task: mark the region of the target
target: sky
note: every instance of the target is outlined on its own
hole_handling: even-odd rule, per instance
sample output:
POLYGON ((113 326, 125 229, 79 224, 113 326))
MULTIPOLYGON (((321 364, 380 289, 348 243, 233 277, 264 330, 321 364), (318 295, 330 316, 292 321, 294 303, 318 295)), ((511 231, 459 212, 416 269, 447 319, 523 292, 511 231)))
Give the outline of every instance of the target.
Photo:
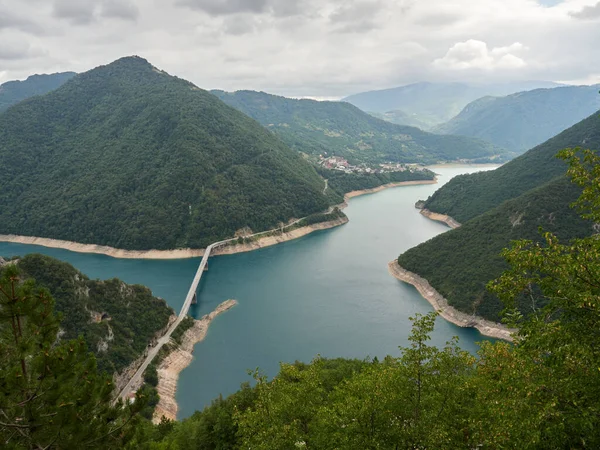
POLYGON ((579 84, 600 83, 600 0, 183 0, 0 0, 0 82, 26 78, 29 74, 68 71, 82 72, 131 54, 142 56, 159 68, 190 81, 203 88, 228 90, 251 89, 294 97, 337 98, 363 91, 392 87, 422 81, 504 82, 530 80, 558 81, 579 84))

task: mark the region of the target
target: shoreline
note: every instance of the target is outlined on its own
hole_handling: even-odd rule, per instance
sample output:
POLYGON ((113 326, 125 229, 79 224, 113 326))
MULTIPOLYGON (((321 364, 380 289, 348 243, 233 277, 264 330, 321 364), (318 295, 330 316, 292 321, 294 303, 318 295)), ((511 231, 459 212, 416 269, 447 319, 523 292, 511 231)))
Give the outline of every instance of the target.
POLYGON ((511 342, 513 342, 512 334, 518 330, 508 328, 502 324, 490 321, 481 317, 467 314, 460 311, 448 304, 447 300, 429 284, 427 280, 401 267, 395 259, 388 264, 389 273, 397 279, 415 287, 422 297, 430 303, 434 310, 438 311, 441 317, 450 322, 460 327, 467 328, 476 328, 482 335, 511 342))
POLYGON ((346 193, 344 197, 346 201, 352 198, 368 194, 376 193, 386 189, 390 188, 413 185, 437 184, 437 178, 429 180, 416 180, 400 182, 393 182, 378 186, 378 187, 361 190, 357 190, 346 193))
MULTIPOLYGON (((87 244, 57 239, 29 236, 0 234, 0 242, 5 242, 40 246, 61 249, 79 253, 98 254, 121 259, 152 259, 159 260, 186 259, 204 256, 205 249, 193 249, 189 248, 168 250, 130 250, 120 249, 108 246, 93 244, 87 244)), ((218 248, 213 251, 213 255, 226 255, 246 252, 274 245, 302 237, 316 231, 323 230, 339 226, 348 222, 348 218, 341 218, 330 221, 318 223, 295 229, 280 235, 262 237, 252 242, 244 244, 236 244, 218 248)), ((437 179, 433 180, 419 180, 390 183, 374 188, 349 192, 343 197, 347 200, 362 195, 374 193, 390 188, 410 185, 427 184, 437 184, 437 179)), ((343 209, 348 205, 344 201, 338 208, 343 209)), ((265 233, 272 230, 268 230, 257 234, 265 233)))
POLYGON ((158 378, 158 383, 156 387, 159 395, 159 401, 155 408, 152 421, 156 424, 160 423, 163 416, 171 420, 176 420, 178 409, 178 405, 176 399, 177 385, 180 373, 191 364, 193 357, 193 350, 195 345, 205 339, 209 327, 212 321, 220 314, 227 311, 239 303, 235 300, 230 299, 223 302, 213 311, 200 319, 194 321, 194 325, 184 333, 181 345, 169 353, 161 362, 157 368, 158 378))
POLYGON ((453 229, 460 228, 461 224, 450 216, 444 214, 436 213, 424 208, 420 208, 420 214, 434 221, 440 222, 445 224, 449 227, 453 229))

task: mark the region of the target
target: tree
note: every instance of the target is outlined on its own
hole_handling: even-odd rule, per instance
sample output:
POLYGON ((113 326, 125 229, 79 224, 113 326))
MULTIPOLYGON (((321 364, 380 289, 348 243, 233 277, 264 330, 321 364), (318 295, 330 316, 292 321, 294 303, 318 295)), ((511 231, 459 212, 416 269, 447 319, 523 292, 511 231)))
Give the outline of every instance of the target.
POLYGON ((5 448, 47 449, 60 448, 84 449, 89 448, 120 448, 131 437, 136 421, 136 413, 145 403, 140 396, 133 405, 120 402, 112 406, 113 383, 107 376, 98 374, 95 358, 87 350, 87 346, 82 338, 64 342, 60 340, 59 320, 54 313, 54 301, 47 290, 37 287, 33 280, 21 280, 17 265, 9 265, 2 272, 0 279, 0 441, 5 448))
MULTIPOLYGON (((536 447, 551 448, 600 448, 600 365, 600 240, 597 234, 563 244, 553 233, 544 232, 544 242, 518 241, 503 253, 511 268, 489 286, 506 304, 506 317, 511 324, 519 327, 514 350, 504 346, 485 346, 478 367, 481 399, 487 406, 488 413, 481 417, 481 442, 502 445, 518 444, 524 448, 536 447), (525 298, 532 304, 534 313, 524 318, 515 306, 525 298)), ((558 155, 569 163, 568 175, 583 189, 582 195, 573 206, 579 209, 585 218, 600 222, 600 158, 590 150, 583 151, 583 158, 579 157, 579 149, 566 149, 558 155)))

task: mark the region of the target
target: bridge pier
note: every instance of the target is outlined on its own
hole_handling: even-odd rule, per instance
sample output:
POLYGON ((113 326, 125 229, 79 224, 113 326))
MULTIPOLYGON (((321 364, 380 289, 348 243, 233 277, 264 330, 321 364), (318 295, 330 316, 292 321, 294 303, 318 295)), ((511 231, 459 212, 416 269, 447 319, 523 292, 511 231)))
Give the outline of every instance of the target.
POLYGON ((191 304, 197 304, 197 293, 194 293, 194 295, 192 299, 191 304))

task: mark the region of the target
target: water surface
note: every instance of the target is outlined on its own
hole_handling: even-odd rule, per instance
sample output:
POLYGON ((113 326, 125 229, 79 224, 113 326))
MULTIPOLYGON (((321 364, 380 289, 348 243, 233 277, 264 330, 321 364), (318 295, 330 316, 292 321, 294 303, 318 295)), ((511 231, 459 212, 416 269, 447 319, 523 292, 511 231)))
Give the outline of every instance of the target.
MULTIPOLYGON (((407 345, 411 315, 432 311, 431 307, 414 288, 395 279, 388 273, 387 264, 402 252, 447 230, 446 226, 424 218, 413 206, 417 200, 426 198, 454 175, 491 169, 455 166, 434 168, 440 175, 438 185, 419 185, 399 187, 352 199, 345 212, 351 220, 348 224, 329 230, 324 230, 290 242, 248 253, 211 258, 208 271, 199 287, 199 304, 190 311, 196 318, 210 312, 223 301, 232 297, 240 302, 236 307, 215 319, 205 340, 196 346, 194 362, 181 374, 177 395, 180 419, 207 405, 220 394, 225 396, 237 390, 241 382, 250 380, 246 370, 258 367, 271 376, 277 373, 279 362, 309 361, 318 354, 327 357, 383 357, 388 354, 398 355, 398 345, 407 345)), ((20 244, 0 243, 0 255, 6 256, 40 252, 69 262, 92 278, 104 279, 118 277, 129 283, 140 283, 148 286, 177 310, 182 305, 200 258, 181 260, 128 260, 20 244)), ((432 341, 441 346, 454 335, 459 335, 462 348, 476 352, 476 342, 483 339, 476 330, 459 328, 438 318, 432 341)))

